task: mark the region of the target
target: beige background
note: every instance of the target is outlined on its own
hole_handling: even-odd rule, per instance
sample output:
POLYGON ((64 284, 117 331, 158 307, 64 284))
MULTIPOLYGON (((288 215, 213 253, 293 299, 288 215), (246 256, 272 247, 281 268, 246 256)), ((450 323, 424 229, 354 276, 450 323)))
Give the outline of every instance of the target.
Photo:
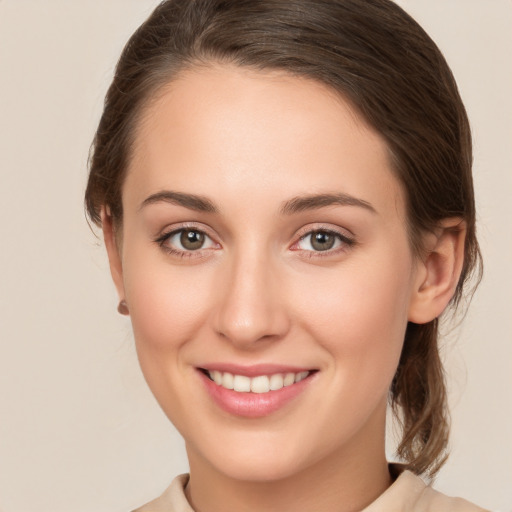
MULTIPOLYGON (((87 228, 82 207, 88 149, 117 56, 129 35, 156 5, 157 0, 0 0, 0 378, 0 510, 4 512, 125 512, 158 494, 176 473, 187 470, 183 444, 154 402, 138 370, 128 321, 116 314, 116 297, 109 277, 104 250, 87 228)), ((456 75, 472 121, 475 140, 475 173, 481 242, 486 262, 486 275, 461 330, 449 338, 446 352, 453 410, 452 456, 437 480, 437 487, 451 494, 462 495, 492 509, 512 510, 512 105, 511 98, 512 2, 508 0, 404 0, 400 2, 426 29, 442 48, 456 75)))

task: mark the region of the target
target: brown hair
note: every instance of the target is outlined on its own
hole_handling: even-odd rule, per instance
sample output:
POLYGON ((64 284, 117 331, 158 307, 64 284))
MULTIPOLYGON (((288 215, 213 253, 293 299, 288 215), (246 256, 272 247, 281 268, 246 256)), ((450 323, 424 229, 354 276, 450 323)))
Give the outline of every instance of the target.
MULTIPOLYGON (((458 306, 472 273, 481 276, 481 259, 475 232, 475 209, 471 171, 472 153, 469 123, 452 74, 439 49, 419 25, 397 5, 388 0, 169 0, 161 3, 129 40, 119 60, 113 81, 106 95, 104 110, 91 150, 89 179, 85 199, 89 218, 100 226, 100 208, 107 205, 115 225, 122 224, 121 192, 138 118, 147 102, 182 69, 207 62, 227 62, 259 69, 276 69, 323 82, 348 99, 387 142, 396 175, 405 189, 408 225, 412 248, 420 250, 420 233, 434 229, 444 218, 459 217, 465 221, 467 229, 463 269, 451 305, 458 306)), ((443 369, 438 352, 438 319, 424 325, 409 323, 400 362, 390 390, 390 400, 403 426, 403 435, 397 454, 413 472, 434 475, 445 460, 449 429, 443 369)))

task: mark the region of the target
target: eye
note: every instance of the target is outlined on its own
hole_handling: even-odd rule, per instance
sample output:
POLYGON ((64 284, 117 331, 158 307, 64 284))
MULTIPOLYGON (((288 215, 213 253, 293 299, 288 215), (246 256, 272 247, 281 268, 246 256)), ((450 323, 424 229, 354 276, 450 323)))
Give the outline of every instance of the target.
POLYGON ((211 248, 216 245, 211 238, 202 231, 198 229, 190 228, 184 228, 164 235, 157 240, 160 245, 170 251, 178 253, 198 251, 198 250, 211 248))
POLYGON ((182 230, 181 233, 177 233, 173 238, 177 238, 179 235, 179 242, 184 249, 189 250, 197 250, 203 247, 206 238, 205 234, 195 230, 182 230))
POLYGON ((307 251, 322 252, 334 250, 344 245, 353 245, 354 241, 338 232, 322 229, 312 231, 301 237, 296 245, 297 249, 307 251))

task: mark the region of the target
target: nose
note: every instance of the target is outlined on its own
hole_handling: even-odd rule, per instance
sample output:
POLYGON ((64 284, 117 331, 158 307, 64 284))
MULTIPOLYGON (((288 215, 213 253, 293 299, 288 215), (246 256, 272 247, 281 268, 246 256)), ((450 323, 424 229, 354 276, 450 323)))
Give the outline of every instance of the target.
POLYGON ((290 321, 284 299, 284 292, 279 271, 269 260, 254 254, 240 254, 236 261, 232 261, 227 265, 226 272, 222 272, 222 282, 218 290, 218 304, 214 317, 214 328, 219 335, 227 339, 235 346, 245 350, 260 349, 267 342, 275 342, 286 334, 290 326, 290 321))

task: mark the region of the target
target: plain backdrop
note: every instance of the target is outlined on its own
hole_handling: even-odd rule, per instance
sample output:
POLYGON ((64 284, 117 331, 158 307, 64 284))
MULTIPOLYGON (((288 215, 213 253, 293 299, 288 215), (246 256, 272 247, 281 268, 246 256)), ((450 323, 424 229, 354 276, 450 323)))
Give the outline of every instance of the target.
MULTIPOLYGON (((138 369, 128 320, 116 314, 117 299, 110 279, 104 248, 87 227, 83 212, 83 193, 86 179, 88 150, 117 57, 128 37, 158 3, 154 0, 0 0, 0 451, 0 511, 5 512, 126 512, 159 494, 176 474, 188 470, 182 441, 153 400, 138 369)), ((475 178, 481 244, 485 260, 485 276, 462 327, 446 339, 444 348, 453 414, 452 455, 436 481, 437 488, 502 512, 512 510, 512 105, 512 2, 508 0, 404 0, 400 2, 425 28, 442 49, 455 74, 472 123, 475 146, 475 178)))

